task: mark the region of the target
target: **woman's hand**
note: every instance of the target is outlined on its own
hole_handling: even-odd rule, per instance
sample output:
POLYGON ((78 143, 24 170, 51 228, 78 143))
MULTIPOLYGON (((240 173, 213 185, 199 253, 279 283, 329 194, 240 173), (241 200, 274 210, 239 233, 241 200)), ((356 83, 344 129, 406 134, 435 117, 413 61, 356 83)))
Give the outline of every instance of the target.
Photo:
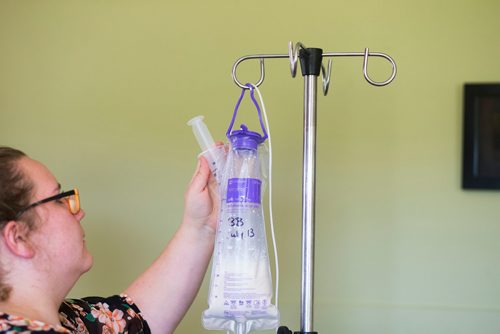
POLYGON ((209 168, 208 162, 205 158, 201 156, 198 161, 198 166, 190 182, 184 197, 185 202, 184 219, 184 223, 194 227, 209 228, 214 234, 217 226, 217 219, 219 208, 219 199, 217 185, 216 181, 209 168))

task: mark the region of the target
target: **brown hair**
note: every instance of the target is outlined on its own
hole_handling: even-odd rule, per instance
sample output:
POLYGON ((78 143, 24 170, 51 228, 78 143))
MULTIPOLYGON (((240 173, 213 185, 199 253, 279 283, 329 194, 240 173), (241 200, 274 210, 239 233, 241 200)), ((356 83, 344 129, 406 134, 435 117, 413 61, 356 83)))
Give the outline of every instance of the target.
MULTIPOLYGON (((18 166, 18 162, 21 158, 26 157, 26 154, 19 150, 10 147, 0 146, 0 232, 7 222, 16 219, 16 215, 20 210, 28 205, 31 198, 31 193, 33 186, 30 180, 26 177, 18 166)), ((0 301, 6 301, 9 297, 12 288, 3 282, 4 270, 0 267, 0 301)), ((32 224, 28 222, 26 226, 30 229, 32 224)))

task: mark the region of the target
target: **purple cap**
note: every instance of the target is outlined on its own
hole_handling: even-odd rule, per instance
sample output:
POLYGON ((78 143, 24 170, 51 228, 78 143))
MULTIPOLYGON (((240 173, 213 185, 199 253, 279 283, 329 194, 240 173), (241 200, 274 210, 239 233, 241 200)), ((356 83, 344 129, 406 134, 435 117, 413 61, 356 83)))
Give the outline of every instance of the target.
POLYGON ((256 132, 249 131, 246 125, 242 123, 241 130, 236 130, 232 131, 229 137, 233 148, 238 149, 247 149, 256 150, 259 144, 263 142, 266 139, 256 132))

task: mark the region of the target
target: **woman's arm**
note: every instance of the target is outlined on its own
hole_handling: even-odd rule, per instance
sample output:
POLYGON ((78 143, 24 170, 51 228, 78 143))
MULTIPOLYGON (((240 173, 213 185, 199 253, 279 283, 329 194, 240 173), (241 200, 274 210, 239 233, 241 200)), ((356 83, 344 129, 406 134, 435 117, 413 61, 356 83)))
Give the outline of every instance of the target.
POLYGON ((138 306, 149 325, 153 334, 164 334, 173 332, 187 311, 194 299, 201 284, 206 271, 213 251, 218 211, 218 200, 215 182, 205 159, 200 157, 197 169, 190 183, 185 196, 185 210, 182 224, 162 253, 147 270, 126 289, 125 293, 129 295, 138 306))

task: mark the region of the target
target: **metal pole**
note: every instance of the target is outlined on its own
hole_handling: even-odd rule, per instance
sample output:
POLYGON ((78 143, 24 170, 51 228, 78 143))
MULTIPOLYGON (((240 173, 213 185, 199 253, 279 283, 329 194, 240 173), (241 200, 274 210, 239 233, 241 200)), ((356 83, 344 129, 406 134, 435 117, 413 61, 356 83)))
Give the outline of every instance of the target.
POLYGON ((301 332, 306 333, 313 332, 314 272, 314 246, 315 198, 316 132, 316 112, 317 90, 317 76, 313 75, 305 75, 304 80, 305 87, 304 94, 304 121, 303 154, 303 182, 302 187, 303 197, 302 201, 303 213, 302 218, 303 222, 302 229, 302 270, 301 317, 301 332))

